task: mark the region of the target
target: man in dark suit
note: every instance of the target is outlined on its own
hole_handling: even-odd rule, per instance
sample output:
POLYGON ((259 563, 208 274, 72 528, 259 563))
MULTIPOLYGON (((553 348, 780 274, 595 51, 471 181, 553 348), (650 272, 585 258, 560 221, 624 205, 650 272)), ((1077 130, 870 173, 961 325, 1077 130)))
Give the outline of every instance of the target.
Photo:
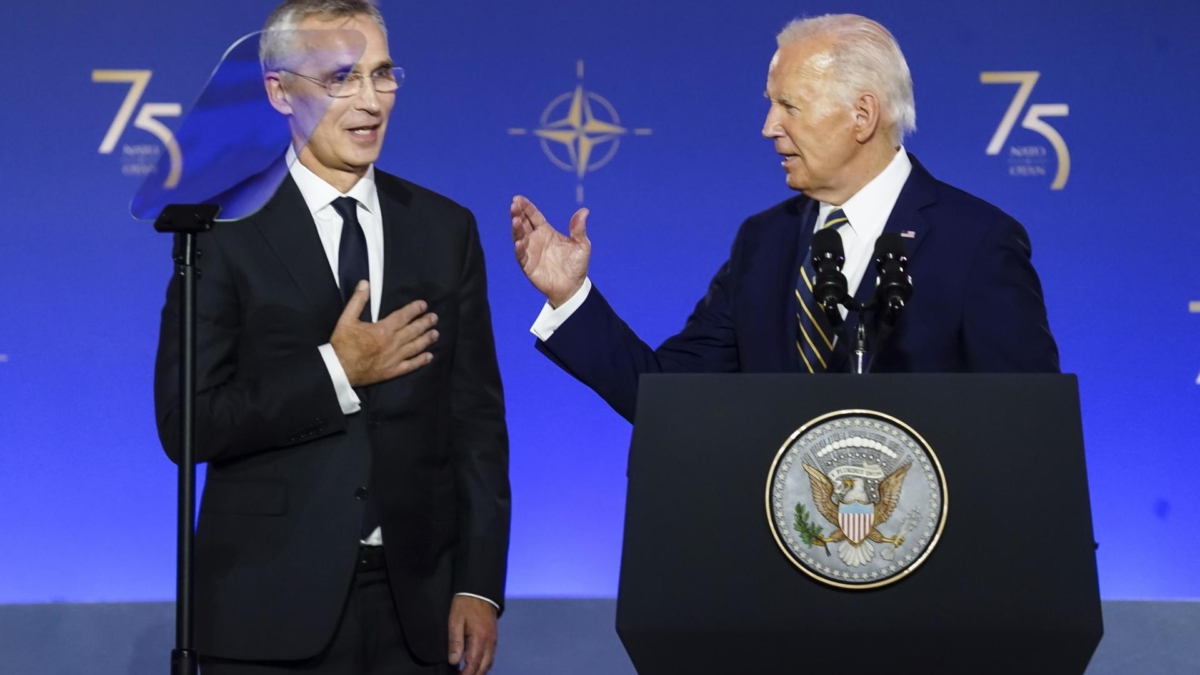
POLYGON ((616 411, 632 421, 639 375, 658 372, 837 372, 847 370, 848 334, 834 330, 812 292, 812 265, 806 261, 815 230, 833 228, 843 241, 850 292, 861 302, 875 295, 874 274, 868 270, 875 241, 884 232, 896 233, 906 242, 910 273, 918 285, 896 329, 876 356, 873 372, 1059 372, 1058 359, 1026 233, 1017 222, 992 205, 933 178, 902 146, 903 136, 915 128, 911 75, 897 43, 884 26, 858 15, 837 15, 794 21, 779 34, 766 85, 770 108, 763 130, 781 156, 789 187, 803 193, 744 221, 729 255, 680 333, 651 350, 616 314, 586 276, 591 244, 586 236, 586 208, 573 216, 567 237, 555 231, 528 198, 515 196, 511 210, 516 257, 533 284, 548 297, 534 328, 540 350, 603 397, 616 411))
MULTIPOLYGON (((490 321, 483 256, 474 217, 449 199, 374 168, 402 74, 390 60, 381 15, 365 0, 289 0, 272 13, 260 47, 271 105, 287 116, 293 135, 288 175, 263 210, 239 222, 221 223, 199 237, 197 455, 209 465, 196 538, 196 643, 205 675, 296 672, 422 674, 489 671, 496 643, 496 619, 503 602, 510 510, 504 404, 490 321), (305 51, 316 35, 321 48, 305 51)), ((156 374, 157 419, 163 446, 172 460, 178 460, 178 285, 172 279, 163 315, 156 374)))

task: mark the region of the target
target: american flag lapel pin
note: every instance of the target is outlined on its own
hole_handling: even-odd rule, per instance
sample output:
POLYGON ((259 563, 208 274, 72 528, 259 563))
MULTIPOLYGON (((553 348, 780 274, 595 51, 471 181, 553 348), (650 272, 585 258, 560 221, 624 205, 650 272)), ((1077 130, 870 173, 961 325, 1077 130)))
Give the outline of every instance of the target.
POLYGON ((909 239, 915 238, 915 231, 909 230, 901 232, 900 236, 904 238, 911 238, 909 239))

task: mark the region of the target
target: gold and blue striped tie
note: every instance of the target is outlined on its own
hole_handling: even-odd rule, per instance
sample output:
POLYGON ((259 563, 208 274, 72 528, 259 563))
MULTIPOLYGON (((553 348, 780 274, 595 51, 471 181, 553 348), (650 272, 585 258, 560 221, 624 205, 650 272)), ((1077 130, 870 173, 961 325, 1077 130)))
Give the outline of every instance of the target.
MULTIPOLYGON (((834 351, 835 333, 822 307, 817 301, 813 292, 813 285, 815 281, 815 271, 812 265, 811 246, 804 256, 803 263, 796 286, 798 334, 797 345, 803 364, 811 374, 828 370, 833 359, 834 351)), ((832 228, 836 230, 850 222, 842 209, 835 209, 827 218, 821 229, 832 228)))

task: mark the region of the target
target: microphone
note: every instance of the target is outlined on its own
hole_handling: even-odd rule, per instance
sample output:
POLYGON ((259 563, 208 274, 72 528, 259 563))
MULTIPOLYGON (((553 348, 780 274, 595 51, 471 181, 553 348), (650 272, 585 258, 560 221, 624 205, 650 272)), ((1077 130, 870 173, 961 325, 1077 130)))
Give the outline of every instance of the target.
POLYGON ((876 241, 873 257, 877 274, 876 303, 882 307, 882 323, 889 329, 894 329, 906 304, 911 297, 913 289, 912 279, 907 273, 908 260, 903 239, 898 233, 884 233, 876 241))
POLYGON ((839 308, 839 304, 850 302, 847 280, 841 270, 845 262, 844 246, 840 235, 833 229, 821 229, 813 235, 811 247, 812 265, 816 275, 813 291, 815 299, 821 304, 832 327, 838 327, 844 322, 839 308))

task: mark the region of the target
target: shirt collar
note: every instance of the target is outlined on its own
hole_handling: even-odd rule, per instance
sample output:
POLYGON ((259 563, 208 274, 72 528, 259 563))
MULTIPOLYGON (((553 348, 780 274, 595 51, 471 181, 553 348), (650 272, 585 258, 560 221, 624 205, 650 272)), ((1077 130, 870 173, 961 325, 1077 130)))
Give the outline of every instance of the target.
POLYGON ((375 214, 379 213, 374 165, 369 166, 368 170, 355 184, 348 193, 343 194, 323 179, 318 176, 300 162, 293 147, 289 145, 286 158, 289 168, 289 172, 300 191, 311 214, 315 215, 330 205, 335 199, 345 196, 353 198, 370 213, 375 214))
MULTIPOLYGON (((902 145, 884 170, 845 202, 841 207, 849 221, 848 225, 859 235, 880 234, 912 170, 912 164, 904 147, 902 145), (867 227, 872 232, 862 232, 863 227, 867 227)), ((820 202, 818 223, 823 224, 830 213, 838 207, 834 205, 820 202)))

